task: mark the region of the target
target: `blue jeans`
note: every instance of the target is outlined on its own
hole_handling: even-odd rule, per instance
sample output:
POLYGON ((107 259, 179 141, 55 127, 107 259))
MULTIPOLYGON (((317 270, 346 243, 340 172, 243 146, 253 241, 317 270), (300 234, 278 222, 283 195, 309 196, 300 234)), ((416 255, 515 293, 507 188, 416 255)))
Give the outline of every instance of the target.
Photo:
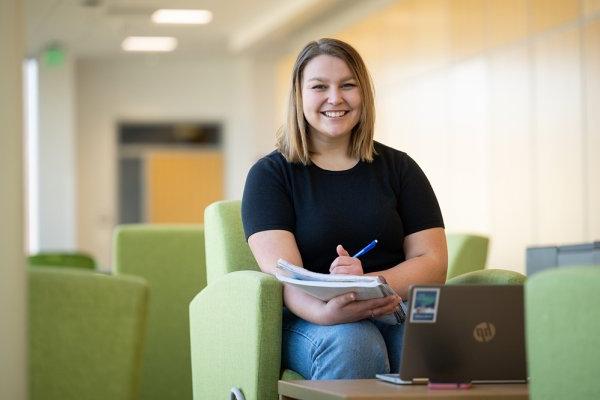
POLYGON ((357 322, 327 326, 310 323, 296 316, 284 307, 283 316, 282 357, 283 367, 299 373, 306 379, 317 380, 340 379, 373 379, 377 373, 393 373, 398 372, 402 347, 403 331, 404 325, 389 325, 378 321, 362 320, 357 322))

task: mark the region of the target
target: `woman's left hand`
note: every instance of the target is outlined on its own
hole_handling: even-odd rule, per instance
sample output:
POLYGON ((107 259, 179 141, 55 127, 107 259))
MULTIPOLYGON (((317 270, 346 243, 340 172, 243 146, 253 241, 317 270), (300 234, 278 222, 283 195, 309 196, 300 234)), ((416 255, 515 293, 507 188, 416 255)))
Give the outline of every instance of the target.
POLYGON ((331 274, 341 274, 362 275, 364 274, 362 265, 361 261, 357 258, 351 257, 348 252, 344 249, 342 245, 338 245, 336 249, 338 256, 332 263, 329 270, 331 274))

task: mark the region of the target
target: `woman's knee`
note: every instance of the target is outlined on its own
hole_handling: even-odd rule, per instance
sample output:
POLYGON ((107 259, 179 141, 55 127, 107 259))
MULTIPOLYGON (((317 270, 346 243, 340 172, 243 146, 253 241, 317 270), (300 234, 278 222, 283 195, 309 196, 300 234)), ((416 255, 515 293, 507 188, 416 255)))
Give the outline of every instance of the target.
POLYGON ((372 378, 378 373, 388 373, 390 367, 385 342, 379 330, 369 321, 361 321, 359 322, 332 326, 328 335, 324 336, 315 349, 313 365, 313 379, 349 379, 372 378))

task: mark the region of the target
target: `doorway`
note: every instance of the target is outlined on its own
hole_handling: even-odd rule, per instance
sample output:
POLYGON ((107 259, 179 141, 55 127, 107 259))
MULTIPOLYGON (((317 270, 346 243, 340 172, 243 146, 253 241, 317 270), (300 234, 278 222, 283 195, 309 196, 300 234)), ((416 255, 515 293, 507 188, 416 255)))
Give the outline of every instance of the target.
POLYGON ((211 203, 223 198, 224 178, 222 146, 222 128, 220 123, 184 122, 138 123, 122 122, 118 124, 118 140, 119 224, 132 223, 203 223, 204 208, 211 203))

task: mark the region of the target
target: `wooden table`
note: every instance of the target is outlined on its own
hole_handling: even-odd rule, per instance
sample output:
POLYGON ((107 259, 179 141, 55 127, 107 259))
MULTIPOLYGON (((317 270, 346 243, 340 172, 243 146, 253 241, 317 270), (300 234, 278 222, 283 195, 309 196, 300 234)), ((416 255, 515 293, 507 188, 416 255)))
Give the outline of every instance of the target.
POLYGON ((469 389, 430 389, 425 385, 397 385, 380 381, 375 379, 366 379, 364 380, 346 380, 312 381, 303 380, 291 381, 278 381, 279 400, 337 400, 341 399, 352 400, 361 400, 434 399, 438 400, 447 399, 453 400, 467 398, 492 400, 509 399, 528 400, 528 384, 480 384, 474 385, 469 389))

